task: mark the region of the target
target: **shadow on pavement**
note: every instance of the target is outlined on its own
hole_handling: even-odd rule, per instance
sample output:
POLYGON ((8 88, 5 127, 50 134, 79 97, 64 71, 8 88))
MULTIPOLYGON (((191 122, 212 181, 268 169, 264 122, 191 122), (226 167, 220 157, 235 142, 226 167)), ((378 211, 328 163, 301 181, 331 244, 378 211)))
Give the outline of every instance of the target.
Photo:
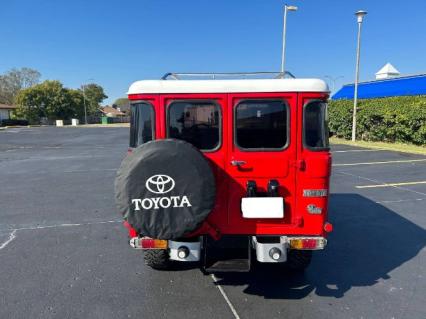
POLYGON ((330 201, 330 220, 334 225, 334 231, 329 237, 329 243, 325 251, 315 252, 312 263, 304 274, 294 274, 287 272, 281 264, 259 264, 249 273, 233 273, 217 275, 219 285, 246 286, 244 293, 262 296, 271 299, 302 299, 312 292, 320 296, 329 296, 340 298, 353 287, 372 286, 382 279, 390 279, 390 272, 415 257, 426 244, 426 231, 420 227, 385 207, 357 194, 333 194, 330 201))

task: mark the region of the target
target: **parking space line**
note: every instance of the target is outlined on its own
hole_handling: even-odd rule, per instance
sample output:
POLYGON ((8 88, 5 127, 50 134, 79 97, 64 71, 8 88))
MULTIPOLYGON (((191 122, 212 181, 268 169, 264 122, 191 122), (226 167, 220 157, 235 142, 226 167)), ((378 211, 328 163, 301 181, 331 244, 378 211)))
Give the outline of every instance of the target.
POLYGON ((386 183, 374 185, 367 185, 355 186, 355 187, 360 189, 369 188, 374 188, 387 187, 402 186, 411 185, 426 184, 426 181, 419 181, 415 182, 409 182, 391 183, 386 183))
POLYGON ((393 200, 377 201, 375 202, 379 204, 395 203, 408 202, 417 201, 421 201, 426 200, 426 198, 417 198, 415 199, 409 199, 393 200))
MULTIPOLYGON (((380 184, 384 184, 384 182, 377 180, 361 176, 358 175, 345 172, 336 172, 334 173, 345 175, 354 177, 376 183, 380 184)), ((410 189, 404 187, 398 186, 391 186, 391 187, 409 192, 415 193, 421 195, 426 196, 426 193, 421 192, 410 189)))
POLYGON ((4 249, 6 246, 16 238, 16 234, 17 230, 13 230, 9 235, 8 239, 0 245, 0 250, 4 249))
POLYGON ((115 168, 106 168, 104 169, 96 169, 80 170, 68 170, 62 172, 64 173, 84 173, 98 171, 116 171, 119 169, 115 168))
POLYGON ((235 319, 240 319, 240 317, 237 312, 235 308, 229 299, 226 293, 222 287, 218 284, 217 279, 214 275, 215 274, 211 274, 211 277, 219 290, 227 303, 230 309, 233 314, 235 319))
POLYGON ((387 164, 400 163, 422 162, 426 162, 426 159, 414 159, 412 160, 400 160, 388 161, 370 162, 352 163, 333 164, 332 166, 334 167, 349 166, 369 165, 387 164))
POLYGON ((39 230, 52 228, 67 227, 83 226, 96 225, 103 224, 118 223, 122 223, 122 220, 109 220, 107 221, 88 222, 84 223, 66 224, 68 223, 42 226, 39 225, 35 226, 31 226, 19 228, 9 229, 11 232, 8 239, 4 242, 0 244, 0 250, 4 249, 5 247, 15 239, 16 239, 18 230, 19 231, 32 230, 39 230))
POLYGON ((386 149, 352 149, 348 150, 342 150, 332 151, 332 153, 340 153, 357 152, 371 152, 382 151, 386 151, 386 149))

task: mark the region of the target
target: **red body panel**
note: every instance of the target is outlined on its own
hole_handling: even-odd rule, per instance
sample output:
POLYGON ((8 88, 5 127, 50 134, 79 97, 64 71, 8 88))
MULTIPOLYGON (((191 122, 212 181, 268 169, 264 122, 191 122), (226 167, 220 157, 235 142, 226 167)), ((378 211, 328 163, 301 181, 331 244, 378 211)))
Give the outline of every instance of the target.
POLYGON ((220 234, 274 235, 304 235, 325 236, 324 226, 327 221, 327 211, 328 197, 303 197, 303 189, 329 189, 329 179, 331 171, 331 156, 329 151, 312 151, 304 147, 302 130, 303 116, 303 106, 310 100, 315 99, 326 100, 329 95, 325 93, 240 93, 218 94, 157 94, 153 95, 139 94, 128 95, 130 100, 142 100, 150 102, 154 106, 155 114, 155 139, 166 138, 166 110, 171 100, 214 100, 221 108, 222 129, 221 134, 221 147, 215 151, 203 153, 210 161, 216 178, 217 190, 215 207, 203 226, 191 235, 209 234, 213 236, 220 234), (289 143, 285 149, 278 151, 242 151, 234 144, 234 108, 238 102, 247 98, 254 99, 284 99, 289 106, 289 143), (247 180, 255 180, 259 191, 266 191, 267 184, 270 179, 277 179, 280 185, 278 194, 284 198, 284 219, 243 219, 240 206, 241 197, 245 197, 247 180), (322 213, 317 215, 308 213, 307 206, 312 204, 323 209, 322 213), (231 160, 241 160, 247 163, 243 168, 230 165, 231 160))

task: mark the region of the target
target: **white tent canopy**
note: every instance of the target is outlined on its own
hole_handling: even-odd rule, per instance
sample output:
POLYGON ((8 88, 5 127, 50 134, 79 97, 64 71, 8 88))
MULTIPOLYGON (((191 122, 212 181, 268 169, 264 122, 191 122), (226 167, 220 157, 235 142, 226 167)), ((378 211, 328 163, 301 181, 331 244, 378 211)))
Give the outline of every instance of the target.
POLYGON ((384 79, 396 77, 400 75, 400 73, 392 64, 388 63, 382 67, 375 75, 376 75, 376 79, 384 79))

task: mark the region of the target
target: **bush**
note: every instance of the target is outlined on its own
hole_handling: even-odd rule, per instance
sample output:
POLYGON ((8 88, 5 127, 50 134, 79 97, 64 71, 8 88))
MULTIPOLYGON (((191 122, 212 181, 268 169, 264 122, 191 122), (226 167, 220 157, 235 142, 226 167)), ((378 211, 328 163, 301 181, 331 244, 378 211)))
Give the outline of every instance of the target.
POLYGON ((26 126, 28 125, 28 121, 27 120, 13 119, 5 119, 1 120, 1 126, 26 126))
MULTIPOLYGON (((426 96, 402 96, 400 97, 395 97, 359 100, 357 114, 357 139, 368 141, 376 141, 410 143, 420 145, 426 145, 426 96)), ((353 100, 337 100, 329 102, 329 127, 332 134, 338 137, 347 139, 351 139, 353 100)))

